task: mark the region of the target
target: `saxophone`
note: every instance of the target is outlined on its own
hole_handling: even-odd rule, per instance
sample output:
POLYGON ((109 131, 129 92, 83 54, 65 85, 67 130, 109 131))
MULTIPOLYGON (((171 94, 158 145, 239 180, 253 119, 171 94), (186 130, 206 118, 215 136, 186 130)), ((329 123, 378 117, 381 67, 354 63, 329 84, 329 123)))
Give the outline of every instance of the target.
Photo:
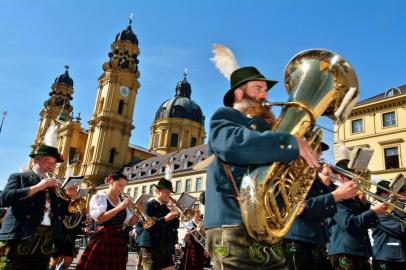
MULTIPOLYGON (((313 49, 304 51, 296 55, 288 64, 285 71, 285 85, 289 94, 289 99, 288 103, 268 104, 264 105, 283 105, 281 114, 273 126, 273 132, 286 132, 306 140, 314 151, 321 143, 322 135, 321 130, 315 127, 317 118, 322 115, 341 122, 349 115, 359 96, 358 81, 355 73, 350 64, 335 52, 319 49, 313 49)), ((303 159, 299 159, 288 163, 275 162, 270 165, 257 167, 247 171, 242 180, 240 188, 240 206, 243 222, 249 235, 257 241, 272 245, 279 242, 287 233, 292 225, 304 200, 314 181, 316 174, 316 170, 309 167, 303 159)))

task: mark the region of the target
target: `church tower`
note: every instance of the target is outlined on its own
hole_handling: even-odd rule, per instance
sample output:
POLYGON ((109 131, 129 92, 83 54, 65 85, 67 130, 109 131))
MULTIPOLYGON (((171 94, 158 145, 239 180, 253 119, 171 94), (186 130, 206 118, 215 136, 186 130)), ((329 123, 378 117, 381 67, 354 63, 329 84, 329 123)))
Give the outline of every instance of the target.
POLYGON ((131 131, 134 127, 132 123, 136 97, 140 85, 138 79, 140 75, 138 68, 138 54, 139 56, 138 40, 131 27, 132 22, 130 18, 128 27, 124 30, 116 35, 115 40, 108 55, 109 60, 103 64, 103 72, 98 81, 98 88, 96 100, 92 117, 89 123, 89 130, 83 162, 81 174, 95 185, 101 183, 108 174, 114 171, 121 169, 123 165, 130 161, 127 155, 131 131))
MULTIPOLYGON (((57 118, 61 118, 66 121, 70 121, 71 115, 73 108, 70 103, 73 98, 72 96, 74 92, 73 81, 70 77, 68 71, 69 67, 65 65, 65 72, 56 78, 54 82, 51 87, 51 91, 49 94, 50 97, 44 102, 44 107, 40 113, 40 119, 38 129, 32 146, 32 153, 36 152, 36 151, 42 142, 45 134, 52 121, 55 123, 57 118)), ((31 160, 29 166, 32 167, 33 160, 31 160)))
POLYGON ((162 103, 157 112, 153 123, 151 127, 150 144, 149 149, 160 154, 166 154, 171 152, 196 146, 204 143, 205 136, 204 121, 205 118, 199 105, 191 99, 191 86, 187 79, 187 74, 185 70, 184 79, 177 84, 174 97, 162 103))

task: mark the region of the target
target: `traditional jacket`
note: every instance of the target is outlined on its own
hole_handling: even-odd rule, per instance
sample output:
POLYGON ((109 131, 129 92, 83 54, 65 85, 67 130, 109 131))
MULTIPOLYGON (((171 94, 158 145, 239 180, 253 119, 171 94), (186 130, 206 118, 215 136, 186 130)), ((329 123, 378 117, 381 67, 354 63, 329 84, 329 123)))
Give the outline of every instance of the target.
POLYGON ((139 247, 144 247, 158 249, 164 245, 169 249, 172 250, 177 242, 177 230, 179 226, 179 220, 175 219, 168 222, 166 222, 164 218, 170 211, 166 205, 167 204, 161 204, 156 198, 152 198, 146 202, 144 206, 144 212, 146 215, 155 219, 154 225, 147 229, 144 229, 140 237, 139 242, 139 247))
POLYGON ((285 238, 323 246, 328 242, 328 225, 327 218, 333 216, 336 211, 336 203, 332 194, 330 193, 334 190, 333 186, 325 186, 317 176, 308 194, 305 202, 306 204, 304 211, 296 218, 291 228, 285 238))
MULTIPOLYGON (((384 215, 379 215, 380 224, 373 231, 372 235, 374 240, 373 251, 373 256, 374 260, 389 261, 402 262, 406 262, 406 224, 402 223, 390 216, 384 215)), ((406 219, 406 214, 399 213, 400 218, 406 219)))
MULTIPOLYGON (((40 179, 33 171, 28 172, 11 174, 1 196, 3 206, 9 208, 4 219, 0 232, 0 240, 19 240, 28 238, 34 233, 38 225, 40 225, 44 217, 46 194, 45 190, 38 192, 32 196, 28 197, 30 187, 40 182, 40 179)), ((50 195, 51 205, 51 213, 55 211, 57 204, 62 200, 55 196, 54 189, 48 189, 50 195)))
POLYGON ((288 133, 278 132, 273 132, 269 130, 263 131, 257 128, 264 125, 265 121, 261 118, 250 118, 235 109, 228 107, 222 107, 214 113, 210 122, 210 129, 208 146, 209 148, 209 154, 216 154, 217 158, 207 169, 206 203, 205 228, 208 229, 222 226, 223 225, 242 225, 242 220, 238 203, 227 195, 233 195, 233 194, 221 164, 220 159, 230 165, 232 173, 239 188, 243 176, 246 172, 250 165, 269 165, 275 161, 288 162, 297 159, 299 151, 296 138, 288 133))
POLYGON ((341 202, 337 203, 337 212, 331 220, 329 225, 331 234, 327 248, 328 250, 328 255, 342 254, 346 254, 370 258, 372 255, 372 251, 368 233, 368 229, 376 226, 380 223, 378 217, 374 211, 370 209, 370 204, 366 202, 361 202, 354 199, 349 199, 341 202))

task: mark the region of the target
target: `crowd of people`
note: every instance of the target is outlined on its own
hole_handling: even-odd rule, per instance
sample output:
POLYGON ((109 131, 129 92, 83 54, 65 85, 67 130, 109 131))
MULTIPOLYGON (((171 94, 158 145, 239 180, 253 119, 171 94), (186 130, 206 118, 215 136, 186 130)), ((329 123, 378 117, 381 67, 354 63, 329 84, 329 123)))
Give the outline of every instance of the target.
MULTIPOLYGON (((137 268, 147 270, 202 269, 212 261, 214 269, 328 269, 406 269, 406 251, 405 212, 397 210, 392 212, 397 218, 387 214, 388 204, 383 201, 370 204, 355 182, 339 172, 334 172, 340 183, 332 181, 332 168, 319 163, 320 154, 330 147, 323 143, 315 150, 303 139, 284 132, 275 132, 271 130, 276 118, 262 104, 268 97, 268 91, 277 82, 268 79, 254 67, 241 67, 232 72, 230 79, 230 88, 224 96, 224 106, 216 111, 211 118, 208 142, 209 153, 215 155, 215 159, 207 169, 207 181, 205 199, 200 201, 205 205, 204 223, 200 211, 196 210, 193 218, 187 224, 180 220, 181 213, 172 198, 173 188, 170 179, 161 178, 156 185, 156 195, 137 207, 148 217, 153 218, 153 223, 145 226, 146 221, 134 210, 134 201, 129 197, 121 197, 128 180, 122 172, 111 173, 106 179, 108 191, 100 191, 93 195, 89 203, 88 215, 77 227, 67 228, 62 221, 68 214, 68 202, 57 195, 58 181, 48 174, 63 160, 56 147, 44 144, 33 154, 34 164, 31 171, 11 175, 1 195, 1 206, 7 208, 0 232, 5 269, 68 269, 77 254, 75 240, 85 230, 90 236, 75 269, 126 269, 129 249, 138 253, 137 268), (301 158, 312 168, 317 168, 317 175, 293 225, 283 239, 272 245, 257 241, 248 234, 241 215, 238 188, 246 171, 253 167, 276 162, 290 162, 301 158), (187 231, 185 239, 178 239, 178 230, 181 224, 187 231), (266 252, 268 260, 258 260, 258 252, 266 252), (368 229, 372 229, 373 247, 370 241, 368 229)), ((387 189, 378 189, 377 194, 383 198, 391 197, 388 191, 389 181, 379 183, 387 189)), ((335 165, 349 172, 348 159, 342 159, 335 165)), ((77 186, 63 190, 72 199, 77 195, 77 186)), ((404 184, 398 194, 406 196, 406 188, 404 184)), ((405 208, 405 202, 400 201, 400 208, 405 208)))

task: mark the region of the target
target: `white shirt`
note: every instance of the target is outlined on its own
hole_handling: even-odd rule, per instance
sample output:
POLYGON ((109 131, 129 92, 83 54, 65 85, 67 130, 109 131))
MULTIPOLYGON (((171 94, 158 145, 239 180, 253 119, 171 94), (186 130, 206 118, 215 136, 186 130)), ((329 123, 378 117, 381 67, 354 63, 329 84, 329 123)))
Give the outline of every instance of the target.
MULTIPOLYGON (((89 204, 89 212, 92 218, 97 221, 97 219, 102 213, 106 212, 107 208, 107 200, 115 207, 117 206, 110 200, 105 192, 98 191, 95 195, 92 196, 92 197, 89 204)), ((126 208, 126 218, 124 222, 126 225, 133 216, 128 208, 126 208)), ((121 202, 120 198, 119 200, 119 204, 121 202)))

